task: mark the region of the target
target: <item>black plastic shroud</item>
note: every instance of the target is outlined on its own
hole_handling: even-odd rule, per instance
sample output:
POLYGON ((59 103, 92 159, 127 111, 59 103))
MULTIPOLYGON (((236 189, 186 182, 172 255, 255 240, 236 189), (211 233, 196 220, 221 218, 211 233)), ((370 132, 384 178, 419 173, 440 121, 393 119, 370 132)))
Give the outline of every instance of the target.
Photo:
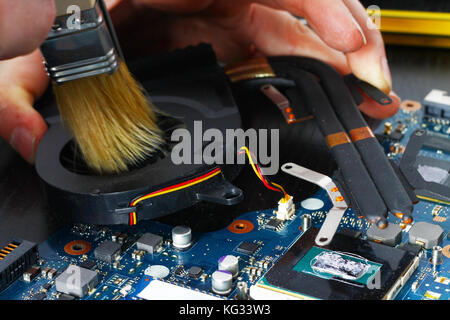
MULTIPOLYGON (((242 200, 243 192, 226 180, 238 176, 239 166, 222 166, 222 173, 206 181, 185 189, 143 201, 135 208, 129 207, 131 201, 138 197, 203 175, 218 167, 218 165, 196 164, 185 164, 175 165, 171 159, 169 141, 163 151, 153 156, 151 160, 140 167, 120 175, 97 175, 90 172, 70 146, 73 142, 71 134, 64 129, 58 117, 48 118, 49 130, 38 146, 36 160, 36 169, 44 183, 47 200, 53 212, 66 215, 71 221, 93 224, 128 224, 130 211, 136 211, 139 220, 151 219, 167 215, 190 206, 200 201, 207 201, 227 205, 235 204, 242 200)), ((217 63, 214 53, 209 45, 200 45, 157 57, 148 58, 137 62, 134 68, 140 71, 135 74, 146 90, 152 93, 151 100, 163 114, 159 117, 169 139, 172 131, 178 128, 186 128, 193 137, 194 121, 202 121, 203 132, 210 128, 218 129, 225 135, 225 130, 240 128, 241 124, 240 114, 233 98, 226 76, 217 63)), ((233 152, 234 144, 225 146, 227 152, 233 152)), ((195 152, 202 152, 205 142, 198 151, 192 148, 191 160, 195 152)))

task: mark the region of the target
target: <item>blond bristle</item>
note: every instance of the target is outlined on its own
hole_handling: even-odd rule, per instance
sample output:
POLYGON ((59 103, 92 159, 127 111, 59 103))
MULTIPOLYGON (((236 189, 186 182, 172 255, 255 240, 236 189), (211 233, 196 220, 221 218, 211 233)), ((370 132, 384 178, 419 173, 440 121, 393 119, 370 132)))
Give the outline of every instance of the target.
POLYGON ((118 70, 112 75, 101 75, 72 81, 53 87, 61 116, 65 125, 73 134, 75 139, 88 166, 99 173, 120 173, 128 170, 130 166, 135 165, 143 160, 160 146, 163 141, 161 132, 156 123, 155 109, 143 93, 140 85, 130 73, 125 63, 121 62, 118 70))

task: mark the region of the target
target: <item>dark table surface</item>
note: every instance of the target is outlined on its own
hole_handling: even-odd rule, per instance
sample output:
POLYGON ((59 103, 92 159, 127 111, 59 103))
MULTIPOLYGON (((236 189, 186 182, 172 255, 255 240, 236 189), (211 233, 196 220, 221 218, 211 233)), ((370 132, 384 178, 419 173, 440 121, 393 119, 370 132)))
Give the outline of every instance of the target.
MULTIPOLYGON (((5 142, 0 140, 0 245, 13 238, 21 238, 40 243, 45 240, 65 223, 56 216, 57 213, 50 213, 47 208, 45 200, 40 189, 39 180, 33 167, 21 159, 5 142)), ((423 48, 395 47, 388 47, 387 50, 392 72, 394 84, 394 90, 404 99, 421 101, 430 90, 435 88, 450 92, 450 50, 423 48)), ((253 188, 254 180, 248 180, 247 183, 253 188)), ((261 207, 268 207, 262 201, 261 207)), ((245 189, 245 185, 240 184, 241 188, 245 189)))

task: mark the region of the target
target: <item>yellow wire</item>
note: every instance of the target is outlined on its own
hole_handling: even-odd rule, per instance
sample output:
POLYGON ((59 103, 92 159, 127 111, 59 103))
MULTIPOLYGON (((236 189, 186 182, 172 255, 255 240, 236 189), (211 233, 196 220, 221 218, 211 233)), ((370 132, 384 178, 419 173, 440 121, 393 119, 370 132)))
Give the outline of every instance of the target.
POLYGON ((246 153, 251 165, 253 170, 260 180, 263 181, 263 180, 259 173, 256 169, 256 166, 252 158, 248 148, 244 146, 240 148, 240 150, 244 150, 246 153))
POLYGON ((273 182, 271 182, 271 184, 281 189, 284 195, 286 202, 289 198, 288 195, 282 186, 273 182))
POLYGON ((145 196, 139 199, 132 203, 133 206, 144 200, 158 196, 176 191, 192 186, 207 180, 221 173, 221 170, 218 170, 218 171, 211 175, 199 180, 193 182, 189 184, 185 185, 172 189, 171 189, 157 193, 145 196))
MULTIPOLYGON (((221 170, 219 170, 213 174, 202 179, 198 180, 186 185, 181 186, 176 188, 153 194, 148 195, 138 199, 131 203, 134 207, 135 206, 140 202, 147 199, 162 195, 176 191, 195 185, 211 178, 221 173, 221 170)), ((132 213, 133 224, 136 225, 137 223, 137 219, 136 212, 132 213)))
MULTIPOLYGON (((246 153, 251 165, 253 170, 260 180, 263 181, 263 180, 259 173, 256 169, 256 166, 252 158, 249 149, 246 147, 244 146, 240 148, 240 150, 244 150, 246 153)), ((288 195, 282 186, 273 182, 270 182, 270 184, 281 189, 284 195, 284 199, 287 201, 289 199, 288 195)))

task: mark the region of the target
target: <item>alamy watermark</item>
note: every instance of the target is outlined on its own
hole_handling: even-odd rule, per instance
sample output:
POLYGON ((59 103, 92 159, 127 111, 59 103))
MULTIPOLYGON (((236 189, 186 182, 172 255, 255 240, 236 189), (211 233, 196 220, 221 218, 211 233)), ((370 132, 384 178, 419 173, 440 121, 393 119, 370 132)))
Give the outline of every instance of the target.
POLYGON ((380 30, 381 28, 381 8, 376 5, 372 5, 367 8, 367 12, 369 16, 367 20, 366 25, 369 30, 380 30))
POLYGON ((247 145, 249 149, 257 158, 258 163, 263 167, 264 175, 273 175, 277 173, 279 169, 279 129, 248 129, 244 131, 243 129, 225 129, 225 136, 222 130, 214 128, 210 128, 204 131, 202 121, 194 121, 194 127, 193 134, 187 129, 181 128, 174 130, 171 137, 171 141, 177 143, 173 148, 171 154, 171 159, 174 164, 206 164, 210 165, 215 164, 245 164, 245 154, 238 154, 240 147, 247 145))
POLYGON ((66 13, 71 15, 68 18, 66 23, 67 29, 72 30, 80 30, 81 28, 81 8, 77 5, 70 5, 67 9, 66 13))

